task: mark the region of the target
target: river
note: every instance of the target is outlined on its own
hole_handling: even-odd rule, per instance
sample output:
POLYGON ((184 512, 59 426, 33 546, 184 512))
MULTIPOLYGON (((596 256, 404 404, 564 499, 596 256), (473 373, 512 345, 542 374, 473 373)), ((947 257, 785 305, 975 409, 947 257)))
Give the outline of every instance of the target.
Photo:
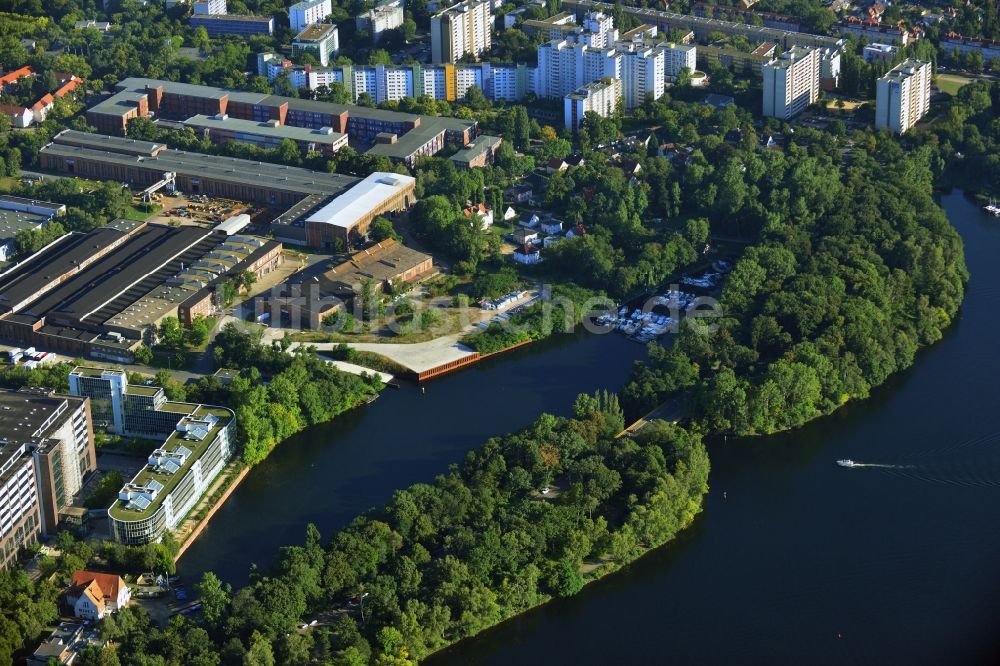
MULTIPOLYGON (((804 663, 940 663, 996 661, 1000 643, 994 626, 1000 604, 1000 414, 997 403, 1000 286, 995 257, 1000 251, 1000 225, 956 192, 942 197, 942 204, 964 239, 972 281, 960 319, 941 342, 920 354, 913 368, 894 377, 870 398, 795 432, 766 438, 711 443, 711 489, 699 520, 675 542, 574 596, 545 605, 430 659, 431 665, 492 664, 804 663), (834 461, 846 457, 887 467, 841 468, 834 461)), ((384 502, 394 488, 428 479, 485 437, 526 424, 541 410, 565 413, 575 393, 623 384, 631 360, 643 356, 641 347, 616 335, 575 338, 548 346, 540 345, 430 384, 425 396, 410 388, 388 393, 370 407, 286 443, 246 480, 181 562, 183 571, 213 570, 240 584, 250 562, 268 563, 279 545, 301 542, 304 523, 314 521, 328 534, 362 509, 384 502)))

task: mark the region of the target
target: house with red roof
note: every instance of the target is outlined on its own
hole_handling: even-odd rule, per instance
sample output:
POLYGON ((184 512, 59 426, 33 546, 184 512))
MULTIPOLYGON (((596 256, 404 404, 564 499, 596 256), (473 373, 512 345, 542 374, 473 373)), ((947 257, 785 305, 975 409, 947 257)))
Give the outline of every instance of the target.
POLYGON ((76 571, 73 576, 70 589, 67 593, 67 601, 74 608, 74 612, 80 617, 89 617, 77 611, 88 613, 99 613, 98 617, 116 612, 127 605, 131 597, 130 589, 123 579, 116 574, 87 571, 76 571))

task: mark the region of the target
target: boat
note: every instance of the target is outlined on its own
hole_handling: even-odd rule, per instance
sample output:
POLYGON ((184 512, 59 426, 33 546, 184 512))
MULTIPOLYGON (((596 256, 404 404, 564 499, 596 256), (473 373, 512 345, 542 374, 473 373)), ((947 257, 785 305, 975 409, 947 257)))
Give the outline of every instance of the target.
POLYGON ((842 459, 837 461, 837 464, 844 467, 853 467, 857 465, 853 460, 849 459, 842 459))
POLYGON ((983 210, 988 213, 995 216, 1000 217, 1000 207, 996 204, 995 200, 991 199, 989 204, 984 206, 983 210))

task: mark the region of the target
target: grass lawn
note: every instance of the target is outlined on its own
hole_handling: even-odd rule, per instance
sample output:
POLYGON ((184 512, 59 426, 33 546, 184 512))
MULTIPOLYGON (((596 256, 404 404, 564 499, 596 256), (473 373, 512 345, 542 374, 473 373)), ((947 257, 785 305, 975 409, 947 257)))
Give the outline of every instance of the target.
POLYGON ((126 219, 138 221, 144 221, 159 211, 161 207, 160 204, 155 203, 147 204, 131 205, 126 208, 122 216, 126 219))
POLYGON ((959 89, 972 82, 972 80, 962 76, 950 74, 939 74, 936 78, 936 84, 939 90, 952 96, 956 95, 959 89))
POLYGON ((17 177, 2 177, 0 180, 0 192, 8 193, 13 191, 20 183, 20 179, 17 177))

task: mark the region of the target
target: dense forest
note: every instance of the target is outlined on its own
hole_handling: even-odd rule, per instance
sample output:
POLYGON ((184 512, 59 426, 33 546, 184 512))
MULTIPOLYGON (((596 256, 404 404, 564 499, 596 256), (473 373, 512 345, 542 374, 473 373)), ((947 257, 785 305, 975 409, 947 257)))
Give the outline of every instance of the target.
POLYGON ((325 422, 375 396, 382 387, 382 381, 375 375, 355 375, 340 371, 309 349, 300 348, 289 354, 287 341, 276 342, 271 346, 261 346, 259 329, 241 326, 231 322, 224 327, 215 340, 215 358, 220 367, 241 368, 241 373, 226 387, 214 376, 204 377, 186 391, 188 399, 230 406, 236 413, 243 463, 252 466, 262 461, 277 444, 305 427, 325 422), (264 372, 270 380, 265 384, 262 380, 264 372))
POLYGON ((872 150, 857 148, 846 157, 841 178, 828 158, 813 165, 822 182, 799 190, 798 175, 809 163, 794 164, 776 188, 756 198, 767 210, 759 241, 748 249, 727 280, 721 299, 726 316, 715 335, 703 335, 686 326, 671 349, 652 348, 649 363, 637 366, 622 398, 629 411, 640 412, 673 395, 688 395, 692 420, 710 432, 744 434, 768 433, 798 426, 855 398, 864 398, 894 372, 910 366, 919 347, 938 341, 960 307, 967 278, 961 240, 931 196, 933 150, 923 147, 904 154, 895 139, 879 135, 872 150))
POLYGON ((548 599, 577 593, 587 580, 617 569, 647 550, 667 542, 699 513, 709 470, 707 454, 697 435, 660 421, 651 424, 634 438, 614 438, 623 426, 623 416, 613 393, 577 397, 571 418, 544 415, 523 431, 489 440, 431 483, 397 491, 387 505, 358 517, 324 546, 314 525, 307 528, 305 545, 285 547, 271 571, 254 573, 250 585, 234 593, 209 572, 197 587, 204 609, 199 619, 173 618, 165 632, 153 626, 141 610, 129 608, 104 622, 103 632, 118 648, 91 649, 81 655, 81 664, 305 664, 312 660, 340 665, 412 664, 431 652, 480 631, 548 599), (296 631, 296 625, 315 616, 326 620, 311 631, 296 631))

